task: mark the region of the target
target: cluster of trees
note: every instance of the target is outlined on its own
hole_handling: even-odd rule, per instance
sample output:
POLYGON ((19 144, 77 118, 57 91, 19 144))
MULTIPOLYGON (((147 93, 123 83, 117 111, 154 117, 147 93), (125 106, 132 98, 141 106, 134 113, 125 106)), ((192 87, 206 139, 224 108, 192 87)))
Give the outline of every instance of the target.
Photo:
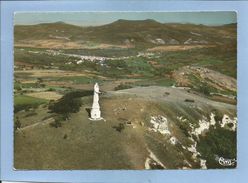
POLYGON ((65 114, 74 113, 78 112, 82 104, 81 99, 81 97, 86 96, 92 95, 93 93, 93 91, 73 91, 64 95, 62 98, 55 102, 53 101, 51 101, 48 107, 48 109, 52 112, 59 114, 65 114))
POLYGON ((82 104, 81 97, 86 96, 92 95, 93 91, 87 90, 76 90, 78 91, 73 91, 66 94, 60 99, 57 101, 50 101, 48 108, 52 113, 56 113, 58 114, 55 118, 55 119, 54 123, 51 123, 51 127, 52 126, 56 128, 61 127, 62 125, 61 121, 67 120, 69 117, 71 113, 75 113, 79 111, 82 104))
MULTIPOLYGON (((207 160, 207 167, 210 168, 223 168, 223 166, 219 164, 218 160, 216 160, 216 157, 221 157, 229 159, 236 159, 236 146, 237 146, 236 142, 237 138, 236 136, 236 132, 225 129, 218 126, 214 130, 213 126, 205 135, 200 137, 200 140, 197 148, 201 154, 203 158, 207 160)), ((227 168, 232 168, 236 166, 237 165, 234 165, 227 168)))

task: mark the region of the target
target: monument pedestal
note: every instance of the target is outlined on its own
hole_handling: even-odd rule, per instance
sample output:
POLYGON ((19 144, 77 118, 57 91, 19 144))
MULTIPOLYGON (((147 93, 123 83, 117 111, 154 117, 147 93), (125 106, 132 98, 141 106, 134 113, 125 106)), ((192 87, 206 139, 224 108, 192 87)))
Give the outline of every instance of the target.
POLYGON ((99 118, 89 118, 89 120, 94 121, 98 121, 103 120, 105 119, 101 117, 99 118))

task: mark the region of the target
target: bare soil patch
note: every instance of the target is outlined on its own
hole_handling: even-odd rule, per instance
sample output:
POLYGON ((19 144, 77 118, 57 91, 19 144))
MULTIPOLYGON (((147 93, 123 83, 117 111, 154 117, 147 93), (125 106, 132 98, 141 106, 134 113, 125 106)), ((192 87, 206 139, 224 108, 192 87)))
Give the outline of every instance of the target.
POLYGON ((58 92, 50 91, 46 91, 44 92, 40 92, 28 93, 25 95, 30 96, 43 99, 50 100, 57 100, 61 98, 62 96, 63 95, 56 93, 58 92))
MULTIPOLYGON (((31 69, 33 70, 29 70, 15 71, 16 74, 29 74, 33 77, 51 77, 64 77, 81 76, 94 76, 96 75, 92 73, 87 71, 83 71, 79 73, 80 72, 70 71, 66 71, 54 69, 50 70, 46 69, 31 69)), ((99 77, 103 78, 105 77, 101 76, 99 77)))
POLYGON ((104 43, 98 44, 86 44, 75 41, 66 40, 60 39, 44 39, 42 40, 34 40, 20 41, 16 43, 15 42, 15 47, 20 47, 39 48, 58 49, 100 49, 119 48, 124 49, 128 48, 132 48, 135 46, 126 44, 120 45, 108 44, 104 43))
POLYGON ((176 80, 178 85, 181 86, 189 86, 191 83, 189 76, 193 74, 194 75, 198 77, 202 80, 206 82, 213 87, 218 89, 221 90, 225 89, 233 91, 237 91, 237 83, 236 79, 231 77, 212 70, 203 67, 199 67, 185 66, 187 67, 183 67, 173 73, 173 76, 176 80))
POLYGON ((194 49, 213 47, 215 47, 215 45, 169 45, 169 46, 167 45, 165 46, 159 46, 147 49, 147 51, 155 52, 158 51, 180 51, 194 49))

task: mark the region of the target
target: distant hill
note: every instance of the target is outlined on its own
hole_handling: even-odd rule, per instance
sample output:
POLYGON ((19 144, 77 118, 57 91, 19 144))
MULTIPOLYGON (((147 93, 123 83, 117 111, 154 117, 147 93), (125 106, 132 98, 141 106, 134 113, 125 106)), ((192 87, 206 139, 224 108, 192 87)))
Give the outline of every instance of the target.
POLYGON ((190 24, 167 23, 163 24, 151 19, 143 20, 124 20, 120 19, 112 23, 100 26, 83 27, 67 24, 63 22, 47 23, 32 25, 16 25, 14 28, 15 44, 20 43, 37 40, 62 40, 65 42, 74 42, 82 44, 89 43, 98 43, 120 45, 132 45, 136 47, 151 47, 155 45, 193 44, 217 44, 236 43, 236 34, 237 24, 231 24, 219 26, 210 26, 190 24))

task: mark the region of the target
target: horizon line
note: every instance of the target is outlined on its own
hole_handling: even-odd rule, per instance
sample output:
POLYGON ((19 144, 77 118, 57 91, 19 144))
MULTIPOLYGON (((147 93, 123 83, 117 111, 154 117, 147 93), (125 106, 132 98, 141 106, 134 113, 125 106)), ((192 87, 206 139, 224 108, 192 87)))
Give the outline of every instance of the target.
POLYGON ((187 25, 185 24, 195 25, 212 26, 221 26, 233 24, 237 24, 237 22, 224 23, 214 24, 215 23, 211 24, 198 23, 186 22, 166 22, 164 23, 160 21, 153 19, 118 19, 109 23, 98 24, 92 25, 82 25, 66 21, 57 21, 51 22, 47 21, 36 23, 29 23, 25 24, 21 23, 14 23, 14 26, 30 26, 35 25, 50 24, 54 24, 58 23, 70 25, 81 27, 95 27, 107 25, 117 22, 121 20, 126 21, 131 21, 129 22, 136 21, 140 21, 140 22, 149 20, 154 21, 163 25, 168 24, 182 24, 187 25))
POLYGON ((237 23, 237 13, 234 11, 221 11, 211 12, 207 11, 191 12, 100 12, 41 12, 15 12, 14 17, 14 25, 34 25, 44 23, 50 23, 62 21, 68 24, 84 27, 87 26, 99 26, 108 24, 112 23, 121 19, 132 21, 133 20, 145 20, 150 19, 158 22, 162 24, 169 23, 173 23, 194 24, 199 25, 199 24, 212 26, 215 25, 223 25, 233 23, 237 23))

